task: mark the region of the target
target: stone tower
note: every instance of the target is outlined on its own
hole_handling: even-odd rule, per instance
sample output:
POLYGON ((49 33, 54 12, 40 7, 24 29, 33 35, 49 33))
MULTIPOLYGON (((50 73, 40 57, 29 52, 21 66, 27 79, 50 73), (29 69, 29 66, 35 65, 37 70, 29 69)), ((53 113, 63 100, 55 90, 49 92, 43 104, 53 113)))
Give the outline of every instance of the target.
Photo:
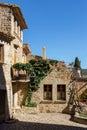
POLYGON ((42 49, 42 58, 45 59, 46 59, 46 48, 44 46, 42 49))

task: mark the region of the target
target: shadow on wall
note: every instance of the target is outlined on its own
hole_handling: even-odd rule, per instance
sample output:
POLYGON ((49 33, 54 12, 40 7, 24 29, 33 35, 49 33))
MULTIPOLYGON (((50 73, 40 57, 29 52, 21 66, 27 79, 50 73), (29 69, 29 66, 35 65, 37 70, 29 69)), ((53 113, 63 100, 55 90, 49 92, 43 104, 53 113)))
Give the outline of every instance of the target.
POLYGON ((87 128, 72 126, 63 125, 49 124, 36 123, 32 122, 31 123, 29 122, 23 122, 22 121, 18 122, 9 124, 5 124, 4 122, 4 124, 0 124, 0 130, 21 130, 19 129, 24 130, 87 130, 87 128))
POLYGON ((2 121, 7 119, 5 118, 9 118, 9 113, 8 102, 7 93, 6 82, 4 73, 3 68, 3 64, 0 63, 0 122, 2 122, 2 121))
POLYGON ((22 105, 25 105, 26 98, 28 93, 28 84, 30 84, 28 82, 13 82, 12 85, 13 86, 13 95, 17 94, 19 96, 17 97, 18 99, 17 99, 18 101, 17 100, 15 105, 15 96, 13 97, 13 102, 14 102, 13 106, 14 105, 15 108, 18 105, 19 106, 22 107, 22 105), (16 105, 16 106, 15 106, 16 105))

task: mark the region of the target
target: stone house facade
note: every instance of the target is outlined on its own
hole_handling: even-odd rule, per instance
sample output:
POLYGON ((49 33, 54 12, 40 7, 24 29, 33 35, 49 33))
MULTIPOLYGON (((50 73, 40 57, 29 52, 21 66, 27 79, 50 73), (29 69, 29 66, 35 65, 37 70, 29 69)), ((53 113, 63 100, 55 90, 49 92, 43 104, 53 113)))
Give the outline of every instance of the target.
MULTIPOLYGON (((33 102, 37 104, 37 107, 31 109, 24 106, 25 98, 27 94, 28 88, 27 90, 27 86, 22 87, 21 85, 18 87, 20 91, 18 93, 18 98, 19 104, 18 102, 19 108, 17 107, 14 111, 14 117, 20 119, 18 118, 22 118, 19 116, 24 116, 25 114, 23 113, 28 113, 26 114, 33 113, 50 113, 48 112, 54 113, 61 112, 68 113, 72 113, 73 111, 73 105, 75 105, 75 100, 78 100, 78 95, 79 97, 82 93, 87 92, 87 80, 82 78, 83 77, 79 77, 78 72, 74 72, 72 68, 67 67, 65 63, 60 61, 59 61, 56 66, 53 66, 52 71, 42 80, 41 81, 39 85, 39 89, 35 91, 33 91, 33 93, 31 101, 33 104, 33 102), (75 98, 73 98, 73 95, 75 95, 75 98)), ((16 86, 15 87, 16 89, 16 86)))
POLYGON ((13 81, 12 80, 11 73, 11 69, 12 65, 18 62, 26 63, 26 58, 28 53, 30 53, 30 51, 27 44, 23 45, 23 30, 26 29, 27 29, 27 25, 21 12, 20 8, 16 5, 9 4, 3 3, 0 2, 0 97, 0 120, 7 119, 12 117, 12 110, 15 103, 14 99, 13 99, 15 94, 14 93, 14 86, 15 86, 13 81))
POLYGON ((74 105, 75 105, 75 100, 79 100, 78 98, 82 93, 87 91, 87 80, 82 78, 78 73, 78 72, 72 69, 73 68, 68 68, 64 62, 58 62, 56 66, 54 66, 52 72, 47 75, 41 82, 37 91, 33 92, 32 102, 36 102, 36 103, 38 107, 38 112, 42 112, 40 113, 47 112, 60 112, 71 113, 72 111, 70 110, 71 104, 74 105), (72 97, 75 96, 74 98, 72 97))
POLYGON ((66 107, 69 100, 69 96, 68 93, 69 89, 69 85, 71 78, 70 80, 71 76, 71 72, 66 66, 64 62, 58 62, 56 66, 55 65, 51 73, 48 74, 41 82, 39 86, 41 87, 37 90, 37 91, 33 93, 32 102, 36 102, 38 105, 39 112, 62 112, 65 108, 66 107))
MULTIPOLYGON (((29 80, 13 80, 11 76, 12 76, 11 71, 12 65, 18 62, 26 63, 28 61, 26 60, 36 59, 40 59, 43 57, 35 56, 31 55, 31 53, 30 49, 27 44, 23 44, 23 30, 27 28, 27 26, 22 14, 20 8, 16 5, 1 3, 0 4, 0 120, 2 120, 10 118, 14 115, 15 118, 17 114, 18 114, 16 110, 18 110, 22 113, 22 107, 24 105, 28 90, 28 88, 29 80)), ((69 111, 69 106, 67 110, 68 105, 70 101, 70 97, 69 92, 70 88, 76 87, 75 88, 79 95, 86 90, 87 90, 87 80, 81 79, 76 71, 73 71, 73 69, 66 66, 64 62, 58 62, 58 64, 53 68, 52 72, 47 75, 41 82, 39 86, 39 89, 33 93, 32 102, 36 102, 37 106, 38 112, 58 112, 69 111)), ((23 113, 27 111, 23 111, 24 112, 23 113)), ((15 75, 15 70, 14 73, 15 75)))

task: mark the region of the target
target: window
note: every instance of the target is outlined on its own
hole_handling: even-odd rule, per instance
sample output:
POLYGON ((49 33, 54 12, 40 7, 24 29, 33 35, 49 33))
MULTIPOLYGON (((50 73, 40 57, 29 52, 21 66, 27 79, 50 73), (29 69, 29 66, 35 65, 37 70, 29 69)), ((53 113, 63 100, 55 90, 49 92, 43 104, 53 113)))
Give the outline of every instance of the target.
POLYGON ((3 45, 0 45, 0 62, 3 62, 3 45))
POLYGON ((52 85, 44 85, 44 100, 52 100, 52 85))
POLYGON ((66 85, 57 85, 57 100, 66 100, 66 85))

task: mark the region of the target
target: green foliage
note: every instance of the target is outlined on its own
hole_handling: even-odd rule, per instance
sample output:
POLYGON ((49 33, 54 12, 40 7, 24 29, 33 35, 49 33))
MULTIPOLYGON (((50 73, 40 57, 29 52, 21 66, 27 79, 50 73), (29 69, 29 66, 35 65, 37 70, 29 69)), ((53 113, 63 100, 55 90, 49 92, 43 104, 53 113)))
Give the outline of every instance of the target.
POLYGON ((29 90, 27 96, 25 103, 25 107, 27 105, 31 102, 32 94, 33 93, 29 87, 29 90))
POLYGON ((86 118, 87 118, 87 112, 86 114, 80 113, 79 116, 86 118))
POLYGON ((31 102, 31 99, 33 91, 36 91, 39 87, 39 85, 42 79, 46 77, 45 76, 49 75, 47 74, 50 73, 52 69, 50 68, 50 64, 53 65, 54 65, 59 61, 53 60, 33 60, 35 59, 31 60, 30 59, 29 63, 24 64, 22 63, 17 63, 12 66, 19 71, 22 70, 26 70, 27 72, 30 76, 29 90, 28 93, 26 100, 25 105, 29 106, 31 102))
POLYGON ((26 63, 26 65, 25 69, 27 73, 31 74, 33 71, 33 67, 30 63, 26 63))
POLYGON ((47 76, 48 71, 49 73, 50 67, 50 66, 47 60, 33 60, 29 61, 29 65, 30 63, 32 67, 32 72, 30 74, 30 86, 31 90, 37 90, 39 88, 39 84, 42 79, 46 76, 47 76))
POLYGON ((22 63, 17 63, 13 65, 13 69, 14 68, 19 71, 22 69, 22 63))
POLYGON ((54 65, 58 63, 58 61, 56 60, 49 60, 49 63, 52 65, 54 65))
POLYGON ((78 57, 76 57, 75 60, 74 67, 81 69, 80 62, 78 57))
POLYGON ((31 102, 28 104, 24 106, 31 107, 37 107, 37 104, 34 102, 31 103, 31 102))
POLYGON ((22 70, 26 70, 27 72, 31 72, 32 71, 32 67, 31 64, 27 63, 26 64, 22 63, 17 63, 13 65, 13 69, 14 68, 19 71, 22 70))

